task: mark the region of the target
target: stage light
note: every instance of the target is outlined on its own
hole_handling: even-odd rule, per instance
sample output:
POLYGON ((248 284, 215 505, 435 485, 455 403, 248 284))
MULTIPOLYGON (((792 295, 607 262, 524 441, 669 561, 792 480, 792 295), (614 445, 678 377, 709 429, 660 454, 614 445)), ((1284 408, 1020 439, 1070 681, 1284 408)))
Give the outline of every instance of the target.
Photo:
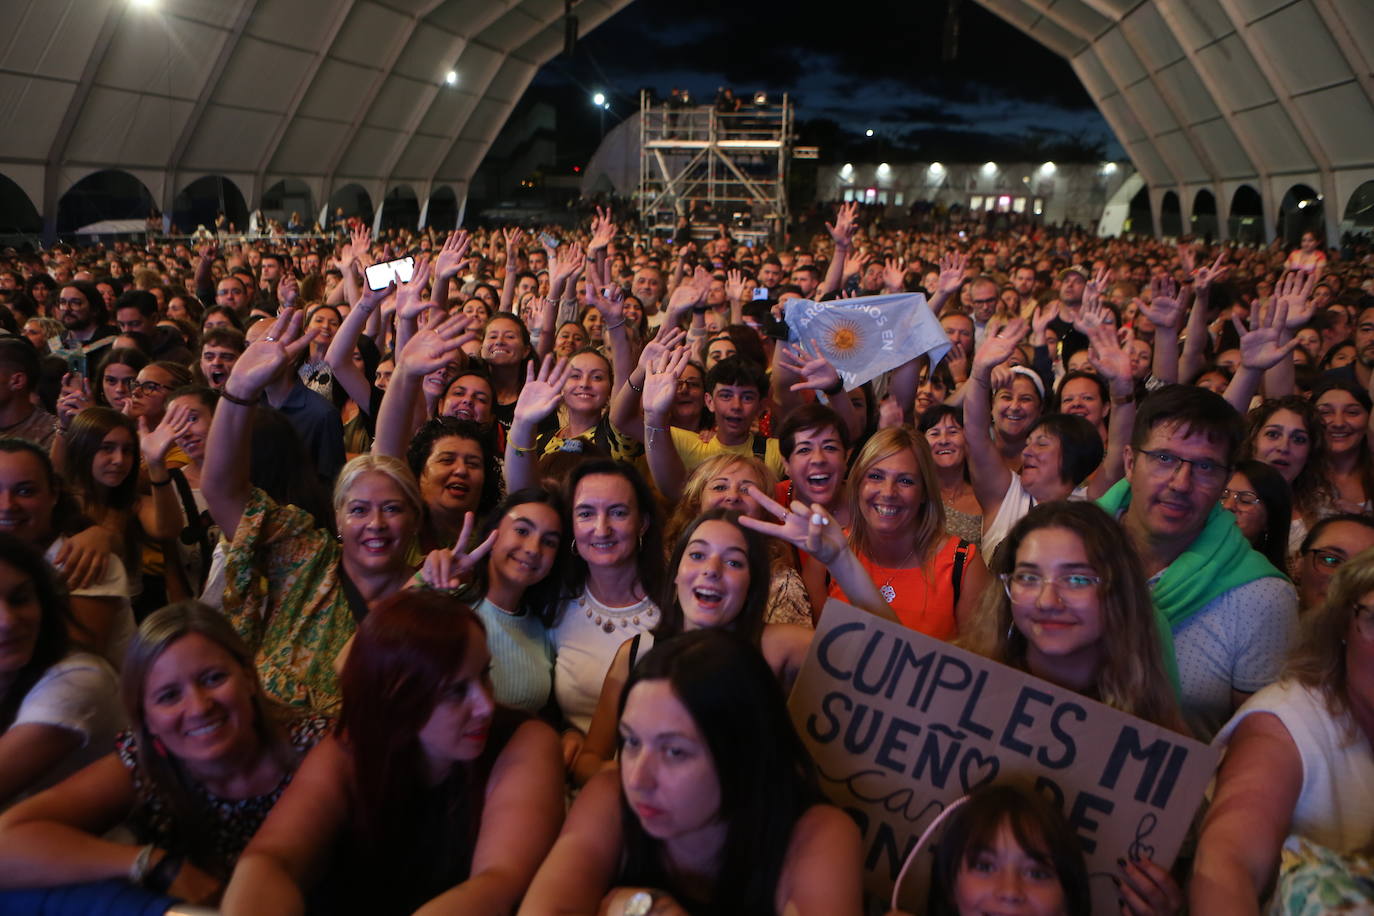
POLYGON ((593 104, 599 107, 604 107, 606 104, 606 96, 602 92, 597 92, 592 97, 593 104))
POLYGON ((445 79, 445 83, 451 86, 456 84, 458 80, 458 75, 455 71, 451 70, 447 72, 445 79))

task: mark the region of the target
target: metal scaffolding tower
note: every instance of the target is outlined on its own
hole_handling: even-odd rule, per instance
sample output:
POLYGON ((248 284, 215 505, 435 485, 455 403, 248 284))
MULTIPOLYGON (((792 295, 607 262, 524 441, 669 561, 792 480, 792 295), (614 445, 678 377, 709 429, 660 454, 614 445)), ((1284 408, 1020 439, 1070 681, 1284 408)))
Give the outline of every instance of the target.
POLYGON ((729 224, 733 236, 746 240, 783 236, 788 218, 786 187, 788 164, 792 156, 793 111, 786 94, 780 102, 744 99, 738 111, 719 111, 715 105, 676 106, 652 101, 647 91, 641 93, 641 135, 639 203, 642 224, 652 233, 671 237, 685 217, 706 233, 722 223, 729 224))

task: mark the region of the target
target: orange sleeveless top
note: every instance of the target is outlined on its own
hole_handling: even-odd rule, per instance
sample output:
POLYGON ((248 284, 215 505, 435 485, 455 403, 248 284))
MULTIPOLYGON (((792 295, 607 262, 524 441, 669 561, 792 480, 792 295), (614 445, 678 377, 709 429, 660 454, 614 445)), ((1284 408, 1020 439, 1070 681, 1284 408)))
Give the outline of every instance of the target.
MULTIPOLYGON (((953 573, 960 538, 951 535, 942 545, 929 568, 929 577, 925 565, 907 569, 890 569, 879 566, 860 554, 859 560, 890 605, 901 623, 907 627, 938 639, 951 640, 957 635, 953 573)), ((961 575, 967 571, 969 562, 976 553, 976 547, 970 543, 965 549, 966 557, 961 575)), ((831 596, 843 601, 848 601, 842 590, 832 580, 829 590, 831 596)))

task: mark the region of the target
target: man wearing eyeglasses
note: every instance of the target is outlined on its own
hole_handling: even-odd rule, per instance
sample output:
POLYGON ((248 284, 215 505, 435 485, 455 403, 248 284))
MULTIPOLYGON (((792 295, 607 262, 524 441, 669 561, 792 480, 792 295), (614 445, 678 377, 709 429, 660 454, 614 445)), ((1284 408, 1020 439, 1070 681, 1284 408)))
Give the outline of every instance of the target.
POLYGON ((1185 718, 1200 739, 1209 741, 1248 695, 1276 680, 1297 631, 1297 593, 1284 575, 1249 545, 1230 514, 1218 503, 1244 436, 1241 418, 1219 395, 1193 386, 1171 385, 1149 395, 1137 410, 1131 444, 1124 452, 1126 476, 1099 501, 1119 518, 1137 550, 1148 576, 1155 606, 1173 634, 1185 718))

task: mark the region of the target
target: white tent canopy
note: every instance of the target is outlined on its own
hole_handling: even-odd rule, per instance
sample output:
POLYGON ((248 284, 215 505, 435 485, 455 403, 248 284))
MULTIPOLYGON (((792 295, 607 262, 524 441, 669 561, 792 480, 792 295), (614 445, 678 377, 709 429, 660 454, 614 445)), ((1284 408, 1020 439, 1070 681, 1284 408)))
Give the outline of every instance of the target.
MULTIPOLYGON (((265 191, 286 178, 305 182, 318 209, 339 189, 356 183, 377 207, 391 189, 408 185, 423 206, 433 192, 446 187, 462 202, 471 176, 537 70, 564 48, 564 0, 6 0, 0 8, 0 108, 10 129, 0 134, 0 173, 19 184, 51 228, 61 195, 90 173, 116 167, 140 179, 160 208, 169 212, 179 190, 209 174, 234 182, 250 209, 259 205, 265 191)), ((630 0, 578 0, 573 9, 584 35, 630 0)))
POLYGON ((1374 178, 1374 4, 1367 0, 977 0, 1070 62, 1148 185, 1157 225, 1166 194, 1176 194, 1185 229, 1201 192, 1210 192, 1223 232, 1234 196, 1245 185, 1260 194, 1266 231, 1272 235, 1283 200, 1308 199, 1304 193, 1288 196, 1302 185, 1323 199, 1327 238, 1334 243, 1343 211, 1361 184, 1374 178))

